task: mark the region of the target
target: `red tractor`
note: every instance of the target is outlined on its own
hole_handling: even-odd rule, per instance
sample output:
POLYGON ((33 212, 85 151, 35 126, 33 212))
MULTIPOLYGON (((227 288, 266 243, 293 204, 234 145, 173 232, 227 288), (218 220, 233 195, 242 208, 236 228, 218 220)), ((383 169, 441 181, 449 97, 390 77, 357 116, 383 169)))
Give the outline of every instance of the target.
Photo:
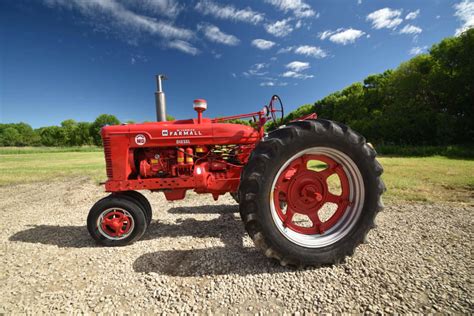
POLYGON ((211 193, 216 201, 220 195, 230 193, 239 204, 240 215, 247 231, 257 247, 268 257, 278 259, 282 265, 315 265, 336 263, 351 255, 374 225, 375 216, 383 207, 381 197, 385 187, 380 177, 384 168, 376 161, 376 152, 364 138, 343 124, 316 118, 315 114, 295 120, 268 133, 263 128, 270 119, 276 125, 283 120, 283 104, 276 94, 261 111, 241 115, 211 119, 201 116, 207 107, 206 100, 194 100, 197 119, 166 121, 165 102, 161 81, 164 77, 159 74, 156 96, 158 122, 103 127, 101 132, 103 141, 107 173, 105 188, 111 194, 97 202, 90 211, 87 221, 88 230, 95 240, 104 246, 123 246, 139 240, 145 232, 152 219, 152 206, 139 191, 163 192, 168 201, 184 199, 188 189, 200 193, 211 193), (251 125, 237 124, 228 121, 251 118, 251 125))

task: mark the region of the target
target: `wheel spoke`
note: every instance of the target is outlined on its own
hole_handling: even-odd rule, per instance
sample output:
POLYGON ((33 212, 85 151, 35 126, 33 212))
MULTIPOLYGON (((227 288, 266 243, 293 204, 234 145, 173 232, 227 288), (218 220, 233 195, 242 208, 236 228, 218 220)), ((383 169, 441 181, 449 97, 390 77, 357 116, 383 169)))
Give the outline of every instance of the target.
POLYGON ((288 190, 289 182, 290 181, 279 181, 275 187, 275 193, 283 192, 286 196, 288 190))
POLYGON ((327 193, 325 201, 331 203, 339 204, 340 202, 342 197, 331 193, 327 193))
POLYGON ((325 201, 330 203, 334 203, 340 206, 349 204, 349 202, 348 198, 345 197, 341 195, 342 196, 335 195, 331 193, 327 193, 325 201))
POLYGON ((296 170, 296 174, 306 169, 306 160, 304 156, 301 156, 293 161, 290 165, 290 166, 296 170))
POLYGON ((326 169, 319 172, 317 173, 325 180, 326 180, 332 175, 338 172, 342 168, 339 164, 335 163, 329 163, 327 168, 326 169))
POLYGON ((312 228, 314 229, 315 233, 320 233, 320 234, 324 233, 321 231, 321 224, 322 224, 319 218, 317 211, 308 215, 312 223, 312 228))
POLYGON ((116 217, 117 215, 116 219, 121 222, 125 219, 123 218, 126 218, 125 214, 124 214, 120 212, 116 212, 116 217))
POLYGON ((114 221, 113 220, 107 217, 105 217, 102 219, 102 223, 103 222, 106 224, 110 224, 114 221))
POLYGON ((283 222, 283 226, 286 227, 290 224, 291 224, 294 214, 295 214, 293 210, 288 206, 287 207, 287 208, 285 216, 285 220, 283 222))

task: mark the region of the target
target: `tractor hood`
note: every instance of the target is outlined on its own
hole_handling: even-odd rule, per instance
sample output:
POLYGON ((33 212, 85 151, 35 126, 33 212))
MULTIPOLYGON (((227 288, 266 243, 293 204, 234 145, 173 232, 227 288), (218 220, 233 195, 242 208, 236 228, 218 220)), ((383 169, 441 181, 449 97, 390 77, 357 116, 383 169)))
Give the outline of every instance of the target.
POLYGON ((143 147, 170 146, 217 145, 240 144, 252 144, 259 140, 260 136, 258 131, 249 126, 239 124, 225 123, 214 123, 209 119, 203 118, 200 124, 197 119, 156 122, 110 126, 103 127, 101 132, 103 140, 107 140, 112 141, 116 136, 123 141, 127 140, 127 145, 131 148, 143 147))

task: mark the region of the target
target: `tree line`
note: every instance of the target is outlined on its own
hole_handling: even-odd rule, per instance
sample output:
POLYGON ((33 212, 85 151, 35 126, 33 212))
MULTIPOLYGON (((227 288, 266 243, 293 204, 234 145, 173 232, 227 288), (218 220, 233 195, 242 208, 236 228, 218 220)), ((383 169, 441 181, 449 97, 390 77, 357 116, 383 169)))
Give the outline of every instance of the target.
POLYGON ((395 69, 369 76, 361 82, 354 83, 342 90, 331 94, 312 104, 303 105, 285 117, 284 122, 315 112, 322 118, 338 121, 347 124, 365 136, 368 140, 377 144, 404 145, 427 145, 472 144, 474 139, 474 28, 457 37, 447 38, 432 46, 428 53, 419 55, 404 63, 395 69))
MULTIPOLYGON (((80 146, 102 146, 102 142, 100 134, 101 128, 106 125, 117 125, 122 123, 116 116, 108 114, 101 114, 92 122, 78 122, 72 119, 65 120, 58 126, 50 126, 34 129, 28 124, 22 122, 16 123, 0 124, 0 146, 50 146, 57 147, 80 146)), ((173 116, 167 114, 167 120, 174 120, 173 116)), ((134 123, 134 121, 127 121, 124 123, 134 123)))
POLYGON ((60 126, 50 126, 34 129, 29 125, 25 123, 20 123, 0 124, 0 146, 77 146, 96 145, 98 146, 102 144, 100 133, 101 127, 105 125, 115 125, 121 123, 114 115, 102 114, 97 117, 94 122, 77 122, 71 119, 63 121, 60 126))

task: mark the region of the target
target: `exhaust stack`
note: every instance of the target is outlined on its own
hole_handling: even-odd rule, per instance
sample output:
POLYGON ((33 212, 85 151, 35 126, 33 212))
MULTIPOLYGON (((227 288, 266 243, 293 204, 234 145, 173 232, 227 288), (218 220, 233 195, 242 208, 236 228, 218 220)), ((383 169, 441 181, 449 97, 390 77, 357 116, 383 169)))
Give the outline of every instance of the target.
POLYGON ((166 116, 166 104, 165 93, 163 92, 162 85, 162 81, 168 79, 162 74, 158 74, 160 75, 156 75, 157 89, 155 93, 156 112, 157 114, 157 121, 167 121, 166 116))

